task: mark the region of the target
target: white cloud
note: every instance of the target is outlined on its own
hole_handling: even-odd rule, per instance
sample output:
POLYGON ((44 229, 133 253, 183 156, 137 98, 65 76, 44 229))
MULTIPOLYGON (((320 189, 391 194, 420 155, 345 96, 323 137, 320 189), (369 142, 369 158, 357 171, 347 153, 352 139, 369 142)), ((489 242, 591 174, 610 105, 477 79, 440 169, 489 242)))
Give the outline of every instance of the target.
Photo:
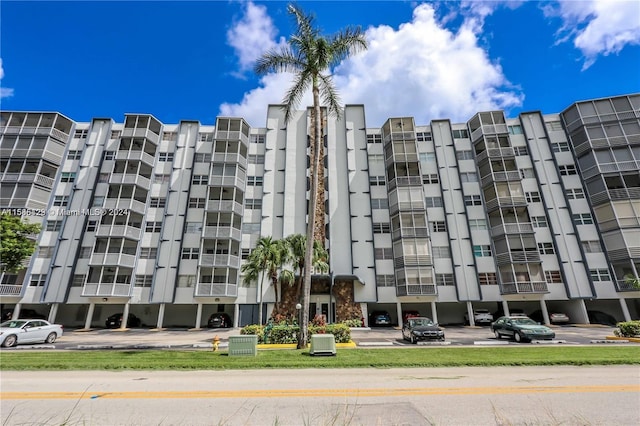
POLYGON ((240 67, 239 74, 250 69, 263 52, 276 48, 279 43, 284 43, 285 39, 281 39, 277 44, 274 40, 278 32, 273 23, 272 19, 267 15, 265 6, 257 5, 251 2, 247 2, 242 18, 234 23, 232 27, 227 31, 227 43, 234 48, 240 67))
MULTIPOLYGON (((415 8, 412 21, 403 24, 397 29, 386 26, 371 27, 366 32, 369 49, 342 63, 334 72, 334 79, 344 104, 365 104, 368 126, 380 126, 388 117, 405 116, 414 116, 418 124, 427 124, 431 119, 448 118, 454 121, 466 121, 479 110, 504 109, 521 105, 524 96, 510 85, 499 65, 491 62, 486 51, 479 47, 476 34, 480 27, 477 20, 467 20, 456 33, 446 29, 436 17, 433 6, 423 3, 415 8)), ((291 81, 291 76, 285 75, 267 76, 260 80, 260 87, 245 93, 241 103, 221 105, 221 114, 243 116, 254 126, 264 124, 266 117, 266 104, 280 103, 291 81)), ((311 102, 309 98, 301 104, 302 109, 311 102)))
POLYGON ((587 68, 593 64, 599 55, 617 54, 627 45, 640 45, 640 2, 633 0, 587 0, 583 1, 571 1, 559 2, 556 7, 548 7, 544 9, 546 16, 558 16, 564 21, 559 33, 559 42, 564 42, 572 39, 575 47, 581 51, 584 56, 585 61, 583 69, 587 68))
MULTIPOLYGON (((11 88, 0 87, 0 98, 10 97, 14 95, 14 90, 15 89, 11 88)), ((4 72, 2 58, 0 58, 0 79, 1 81, 4 77, 4 72)))

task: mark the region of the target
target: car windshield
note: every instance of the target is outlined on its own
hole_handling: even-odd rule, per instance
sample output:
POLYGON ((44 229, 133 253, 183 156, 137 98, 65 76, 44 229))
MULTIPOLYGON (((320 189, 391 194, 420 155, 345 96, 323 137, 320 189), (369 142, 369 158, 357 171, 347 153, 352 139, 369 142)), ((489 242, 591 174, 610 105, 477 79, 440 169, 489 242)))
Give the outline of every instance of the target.
POLYGON ((7 321, 0 324, 0 327, 5 328, 19 328, 23 326, 26 322, 27 321, 14 320, 16 321, 11 320, 13 321, 7 321))
POLYGON ((537 325, 537 323, 529 318, 524 317, 522 318, 516 318, 511 321, 515 324, 524 325, 537 325))
POLYGON ((410 320, 411 325, 414 326, 429 326, 434 324, 432 320, 426 318, 422 318, 420 319, 414 319, 410 320))

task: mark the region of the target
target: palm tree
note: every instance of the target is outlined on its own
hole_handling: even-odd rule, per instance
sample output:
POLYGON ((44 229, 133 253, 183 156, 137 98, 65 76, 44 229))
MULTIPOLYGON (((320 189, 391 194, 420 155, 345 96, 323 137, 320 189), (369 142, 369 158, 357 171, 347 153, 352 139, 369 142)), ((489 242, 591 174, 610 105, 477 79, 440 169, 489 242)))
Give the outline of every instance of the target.
MULTIPOLYGON (((284 238, 290 250, 289 259, 297 273, 296 292, 296 300, 300 301, 303 279, 305 271, 306 251, 306 236, 302 234, 294 234, 284 238)), ((328 259, 328 253, 317 240, 314 241, 313 258, 313 269, 322 272, 326 272, 329 270, 328 259)))
MULTIPOLYGON (((288 41, 288 45, 279 51, 273 50, 263 54, 256 63, 255 72, 260 75, 276 72, 290 72, 294 74, 294 83, 285 96, 283 103, 286 122, 290 121, 292 115, 306 91, 311 87, 313 99, 313 134, 311 148, 313 161, 311 163, 311 181, 308 213, 309 217, 306 232, 305 265, 312 265, 313 259, 315 221, 317 200, 318 176, 320 165, 320 151, 322 147, 320 97, 327 106, 330 113, 340 116, 339 98, 330 74, 331 69, 353 54, 368 47, 364 34, 360 28, 347 28, 329 37, 323 36, 318 28, 314 27, 314 16, 305 13, 296 6, 289 4, 288 11, 294 18, 296 27, 295 32, 288 41)), ((305 268, 303 294, 303 313, 300 338, 298 342, 298 348, 306 347, 308 336, 307 332, 311 283, 311 268, 305 268)))

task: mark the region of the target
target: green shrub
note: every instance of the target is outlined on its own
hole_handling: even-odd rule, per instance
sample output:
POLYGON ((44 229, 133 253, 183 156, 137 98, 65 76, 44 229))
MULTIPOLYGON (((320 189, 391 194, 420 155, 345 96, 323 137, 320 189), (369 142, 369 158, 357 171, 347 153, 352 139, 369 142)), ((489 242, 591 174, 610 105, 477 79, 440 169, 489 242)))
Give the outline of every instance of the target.
POLYGON ((617 324, 618 329, 614 330, 614 334, 619 337, 635 337, 640 336, 640 320, 634 320, 636 321, 621 322, 617 324))
POLYGON ((347 325, 342 323, 336 324, 329 324, 323 327, 309 326, 309 334, 333 334, 335 339, 336 343, 347 343, 351 341, 350 333, 350 329, 347 325))
POLYGON ((240 330, 240 334, 243 335, 257 335, 258 337, 258 342, 263 342, 264 336, 264 328, 262 325, 252 324, 253 325, 248 325, 244 327, 240 330))
POLYGON ((358 318, 355 318, 351 319, 342 321, 342 324, 344 324, 348 326, 349 327, 362 327, 362 319, 358 318))
POLYGON ((281 325, 278 325, 271 327, 268 334, 265 338, 265 343, 276 344, 284 344, 297 343, 297 337, 299 330, 299 326, 281 325))
MULTIPOLYGON (((297 337, 299 330, 298 326, 289 325, 285 323, 276 325, 270 324, 266 326, 258 325, 247 325, 241 329, 240 334, 245 335, 258 335, 258 343, 283 344, 297 343, 297 337)), ((314 334, 333 334, 335 338, 336 343, 347 343, 351 341, 349 325, 342 323, 336 324, 329 324, 322 326, 317 326, 310 324, 309 329, 309 335, 314 334)))

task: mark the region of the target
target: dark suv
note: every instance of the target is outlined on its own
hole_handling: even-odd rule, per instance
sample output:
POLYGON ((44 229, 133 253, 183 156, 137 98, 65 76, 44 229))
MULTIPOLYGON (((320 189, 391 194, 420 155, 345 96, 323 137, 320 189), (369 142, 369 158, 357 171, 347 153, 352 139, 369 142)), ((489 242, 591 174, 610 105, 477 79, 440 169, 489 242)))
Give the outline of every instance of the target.
POLYGON ((208 320, 207 327, 210 328, 227 328, 232 327, 233 323, 229 315, 225 313, 212 313, 208 320))
POLYGON ((391 318, 388 312, 384 311, 375 311, 371 313, 369 323, 370 326, 392 326, 391 318))

